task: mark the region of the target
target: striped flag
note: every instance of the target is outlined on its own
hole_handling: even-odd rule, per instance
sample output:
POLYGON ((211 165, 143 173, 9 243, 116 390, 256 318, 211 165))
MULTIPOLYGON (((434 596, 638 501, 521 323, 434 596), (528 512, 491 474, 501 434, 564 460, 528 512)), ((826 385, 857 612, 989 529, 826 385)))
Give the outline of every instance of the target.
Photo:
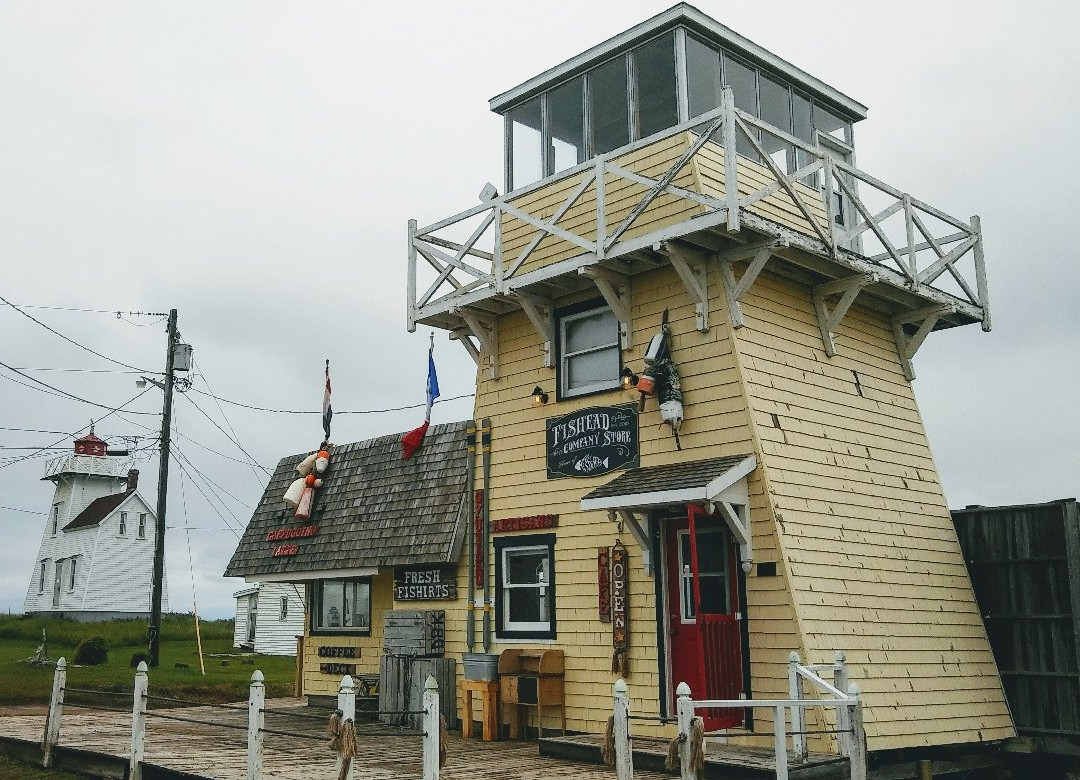
POLYGON ((322 410, 322 419, 325 439, 328 443, 330 439, 331 423, 333 414, 331 402, 331 386, 329 372, 329 359, 327 359, 325 370, 325 385, 322 410))
POLYGON ((435 399, 439 397, 440 391, 433 356, 433 333, 429 348, 427 377, 426 384, 426 403, 425 422, 419 427, 402 435, 403 459, 409 460, 422 444, 427 430, 429 426, 432 407, 435 399))

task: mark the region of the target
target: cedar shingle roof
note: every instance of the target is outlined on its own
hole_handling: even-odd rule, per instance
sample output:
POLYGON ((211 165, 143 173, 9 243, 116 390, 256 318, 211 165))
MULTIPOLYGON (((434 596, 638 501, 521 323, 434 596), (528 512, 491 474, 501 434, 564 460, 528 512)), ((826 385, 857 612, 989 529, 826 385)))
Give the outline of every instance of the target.
POLYGON ((103 497, 93 501, 61 530, 65 531, 98 525, 122 504, 132 493, 128 491, 103 497))
POLYGON ((322 488, 317 490, 311 521, 299 523, 281 499, 296 475, 295 467, 310 451, 281 459, 226 570, 224 576, 252 576, 424 563, 450 563, 458 559, 467 521, 465 422, 431 426, 422 446, 408 462, 402 459, 400 433, 334 447, 322 488), (318 525, 318 532, 312 537, 268 542, 267 535, 272 531, 310 524, 318 525), (283 542, 300 546, 297 555, 271 557, 272 548, 283 542))
POLYGON ((708 459, 636 468, 624 472, 614 479, 585 495, 582 500, 617 497, 621 496, 702 488, 747 459, 749 455, 735 455, 708 459))

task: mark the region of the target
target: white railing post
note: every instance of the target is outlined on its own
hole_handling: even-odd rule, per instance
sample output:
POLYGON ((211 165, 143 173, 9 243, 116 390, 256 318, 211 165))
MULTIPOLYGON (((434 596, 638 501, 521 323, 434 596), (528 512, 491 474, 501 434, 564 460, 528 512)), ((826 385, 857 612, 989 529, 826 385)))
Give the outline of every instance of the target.
POLYGON ((774 708, 774 754, 776 766, 776 780, 788 780, 788 759, 786 743, 785 722, 785 708, 782 704, 774 708))
MULTIPOLYGON (((853 745, 851 726, 850 710, 848 706, 837 706, 836 711, 836 724, 839 752, 844 756, 852 757, 853 745)), ((834 687, 843 692, 848 691, 849 685, 845 654, 841 651, 836 651, 833 678, 834 687)))
POLYGON ((66 658, 60 657, 56 664, 43 745, 43 756, 42 767, 51 768, 53 749, 58 742, 60 734, 64 691, 66 684, 66 658))
POLYGON ((852 749, 850 759, 850 774, 851 780, 866 780, 867 774, 867 754, 865 732, 863 726, 862 705, 860 695, 860 690, 857 684, 851 683, 847 690, 852 700, 849 705, 852 749))
POLYGON ((132 715, 132 724, 128 780, 142 780, 142 764, 144 756, 145 741, 148 680, 147 667, 145 661, 140 661, 137 668, 134 684, 132 715))
POLYGON ((265 713, 264 714, 265 696, 264 674, 259 670, 255 670, 252 674, 249 695, 248 730, 247 780, 261 780, 263 765, 263 748, 265 713))
MULTIPOLYGON (((792 746, 796 759, 805 760, 808 754, 805 724, 806 723, 805 710, 800 707, 792 707, 791 713, 792 735, 792 746)), ((788 667, 789 698, 793 700, 801 700, 803 696, 803 686, 798 667, 801 662, 798 652, 793 651, 789 654, 788 667)))
POLYGON ((737 153, 734 93, 732 87, 723 87, 721 97, 721 103, 723 115, 723 121, 721 131, 724 153, 725 181, 725 202, 727 210, 727 222, 726 227, 729 232, 736 232, 740 230, 737 153))
POLYGON ((417 231, 417 222, 414 218, 408 221, 408 239, 407 256, 408 260, 407 277, 407 332, 414 332, 416 327, 416 314, 417 310, 416 289, 417 259, 417 252, 415 244, 415 238, 417 231))
POLYGON ((698 780, 696 774, 691 768, 691 754, 692 746, 690 740, 691 727, 694 716, 694 709, 690 687, 684 682, 680 682, 677 688, 677 700, 676 704, 679 735, 681 741, 679 750, 680 766, 680 780, 698 780))
POLYGON ((977 239, 973 247, 973 255, 975 267, 978 301, 983 311, 982 329, 986 332, 991 331, 991 318, 984 255, 983 240, 981 230, 981 218, 977 215, 973 215, 970 220, 971 228, 977 239))
POLYGON ((633 769, 632 748, 630 740, 628 686, 624 679, 619 678, 614 685, 614 703, 613 707, 614 725, 615 770, 617 780, 633 780, 633 769))
MULTIPOLYGON (((341 721, 342 725, 347 720, 355 721, 356 687, 351 676, 346 674, 342 679, 339 689, 337 701, 337 707, 341 714, 341 721)), ((345 760, 339 752, 336 767, 336 777, 341 777, 342 765, 345 760)), ((351 760, 346 775, 347 780, 351 780, 353 776, 353 768, 351 760)))
POLYGON ((429 675, 425 683, 423 698, 423 731, 423 780, 439 780, 440 769, 439 764, 441 725, 439 695, 437 683, 433 676, 429 675))

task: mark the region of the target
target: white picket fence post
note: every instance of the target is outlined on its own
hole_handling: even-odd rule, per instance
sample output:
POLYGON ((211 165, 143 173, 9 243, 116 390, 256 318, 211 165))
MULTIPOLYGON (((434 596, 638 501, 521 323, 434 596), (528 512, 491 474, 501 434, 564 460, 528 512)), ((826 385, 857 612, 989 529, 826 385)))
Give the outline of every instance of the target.
POLYGON ((58 742, 60 734, 64 691, 66 683, 66 659, 62 657, 57 660, 54 676, 49 709, 47 717, 43 749, 43 756, 42 767, 51 768, 53 749, 58 742))
POLYGON ((144 660, 139 662, 135 677, 133 696, 131 741, 128 780, 142 780, 142 765, 144 754, 146 719, 148 681, 147 666, 144 660))
MULTIPOLYGON (((836 720, 837 736, 841 755, 847 756, 850 760, 853 755, 855 742, 853 738, 850 707, 844 706, 836 708, 836 720)), ((849 691, 848 673, 846 665, 846 657, 842 650, 835 653, 835 662, 833 678, 833 686, 843 692, 849 691)))
POLYGON ((247 780, 261 780, 263 765, 263 747, 265 715, 264 711, 265 701, 265 694, 264 675, 259 669, 252 672, 249 697, 248 726, 248 755, 247 780))
MULTIPOLYGON (((792 746, 796 759, 805 760, 808 755, 808 746, 805 732, 806 716, 805 710, 800 707, 792 707, 791 714, 792 746)), ((788 667, 789 699, 798 700, 803 699, 803 690, 802 679, 797 668, 801 662, 799 654, 794 651, 789 654, 788 667)))
POLYGON ((852 752, 850 758, 850 780, 866 780, 867 774, 867 755, 866 740, 863 722, 862 705, 859 686, 852 682, 847 690, 854 703, 849 704, 852 752))
POLYGON ((423 698, 423 780, 439 780, 440 767, 439 762, 441 726, 439 692, 436 679, 430 674, 425 683, 423 698))
POLYGON ((613 729, 614 735, 615 769, 617 780, 633 780, 633 767, 632 748, 630 738, 629 717, 630 711, 629 707, 628 686, 624 679, 620 678, 614 683, 614 693, 613 710, 614 722, 613 729))
MULTIPOLYGON (((341 714, 342 725, 347 720, 355 721, 356 687, 351 675, 346 674, 342 679, 339 689, 337 701, 337 707, 341 714)), ((344 761, 343 757, 339 754, 336 765, 336 778, 341 776, 342 765, 344 761)), ((353 780, 353 766, 351 761, 346 776, 347 780, 353 780)))
POLYGON ((690 687, 685 682, 681 682, 677 687, 677 700, 676 704, 678 727, 681 741, 679 749, 680 767, 680 780, 698 780, 696 774, 690 767, 691 746, 690 739, 691 724, 694 717, 694 710, 690 687))

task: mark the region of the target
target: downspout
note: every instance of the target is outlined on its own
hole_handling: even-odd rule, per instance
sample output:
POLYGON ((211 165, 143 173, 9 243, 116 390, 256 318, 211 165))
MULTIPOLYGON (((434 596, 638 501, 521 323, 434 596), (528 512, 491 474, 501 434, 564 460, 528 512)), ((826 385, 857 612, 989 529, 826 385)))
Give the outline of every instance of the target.
POLYGON ((489 557, 490 545, 490 464, 491 442, 491 423, 489 418, 483 418, 481 422, 481 441, 483 472, 483 550, 481 556, 483 567, 483 645, 485 653, 490 652, 492 636, 492 615, 494 607, 489 584, 491 567, 489 557))
POLYGON ((475 624, 474 620, 475 598, 476 545, 475 522, 475 498, 474 494, 475 476, 475 448, 476 428, 474 419, 469 421, 466 432, 467 470, 466 502, 467 506, 467 524, 466 531, 468 539, 468 590, 466 636, 468 653, 474 652, 475 638, 475 624))

